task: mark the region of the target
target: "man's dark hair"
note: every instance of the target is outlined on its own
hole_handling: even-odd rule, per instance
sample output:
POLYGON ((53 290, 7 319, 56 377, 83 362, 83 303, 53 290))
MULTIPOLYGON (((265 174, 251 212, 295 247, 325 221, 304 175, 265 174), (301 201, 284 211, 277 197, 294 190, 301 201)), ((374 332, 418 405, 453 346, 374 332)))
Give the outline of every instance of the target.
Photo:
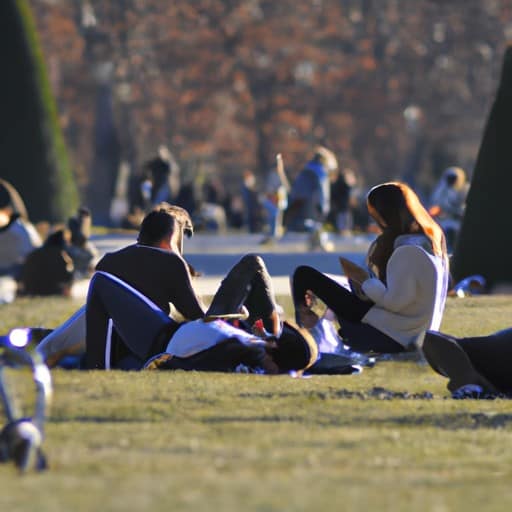
POLYGON ((143 220, 140 229, 137 241, 140 245, 156 246, 161 240, 171 237, 176 226, 176 221, 174 216, 168 211, 162 208, 160 209, 151 211, 143 220))
POLYGON ((175 219, 175 223, 182 229, 183 233, 189 238, 193 235, 194 230, 192 221, 188 211, 183 208, 179 206, 170 204, 166 202, 161 202, 152 209, 155 211, 165 211, 175 219))

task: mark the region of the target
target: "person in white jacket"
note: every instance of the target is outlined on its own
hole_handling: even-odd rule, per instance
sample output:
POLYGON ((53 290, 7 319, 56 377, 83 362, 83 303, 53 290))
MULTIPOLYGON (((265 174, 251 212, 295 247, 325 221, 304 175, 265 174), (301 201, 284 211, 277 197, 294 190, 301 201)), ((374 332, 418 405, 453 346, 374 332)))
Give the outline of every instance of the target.
POLYGON ((16 278, 27 255, 42 244, 41 238, 35 228, 28 219, 23 201, 17 192, 11 184, 0 178, 0 277, 8 276, 16 278))
POLYGON ((368 212, 383 231, 368 250, 367 261, 370 277, 362 280, 356 293, 356 288, 348 289, 316 269, 308 266, 298 266, 292 277, 292 289, 297 321, 300 325, 306 325, 311 316, 307 302, 307 296, 310 291, 325 303, 337 316, 344 344, 359 352, 394 353, 412 350, 420 347, 427 329, 437 329, 440 325, 447 295, 449 276, 449 268, 444 233, 423 206, 415 193, 408 185, 398 182, 389 182, 374 186, 367 195, 368 212))

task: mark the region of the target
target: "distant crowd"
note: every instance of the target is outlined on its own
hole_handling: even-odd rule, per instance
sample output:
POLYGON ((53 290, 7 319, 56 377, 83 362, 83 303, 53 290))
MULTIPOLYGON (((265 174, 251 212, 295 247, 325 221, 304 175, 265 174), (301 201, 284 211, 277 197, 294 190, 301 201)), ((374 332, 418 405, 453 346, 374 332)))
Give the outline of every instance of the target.
MULTIPOLYGON (((137 229, 143 216, 155 205, 163 201, 182 207, 189 212, 198 231, 203 230, 224 232, 228 229, 244 230, 250 233, 263 233, 261 244, 271 244, 276 242, 287 232, 305 232, 310 234, 310 249, 331 250, 327 233, 345 235, 375 229, 375 223, 367 211, 365 199, 367 190, 354 169, 339 164, 336 155, 326 147, 318 146, 299 172, 291 180, 285 169, 282 156, 278 153, 275 164, 265 174, 258 174, 248 169, 241 171, 238 191, 226 188, 218 175, 212 174, 185 181, 181 175, 179 166, 172 154, 164 147, 160 149, 157 155, 144 164, 142 173, 132 178, 128 186, 127 213, 117 220, 122 226, 137 229)), ((446 169, 427 202, 432 216, 446 228, 450 247, 460 226, 469 185, 465 171, 459 167, 454 166, 446 169)))
MULTIPOLYGON (((180 207, 189 213, 196 230, 225 232, 230 229, 263 234, 260 243, 264 245, 277 243, 288 232, 304 232, 309 234, 310 249, 328 251, 333 249, 329 234, 349 235, 355 231, 380 230, 366 209, 365 192, 356 174, 352 169, 340 166, 334 152, 320 146, 315 148, 310 158, 292 181, 288 178, 281 155, 277 155, 275 165, 261 178, 250 170, 241 171, 239 193, 230 194, 215 175, 182 183, 178 164, 167 148, 160 148, 156 156, 145 163, 140 174, 130 180, 122 213, 116 221, 124 228, 138 229, 145 215, 159 203, 166 202, 180 207)), ((0 284, 2 276, 11 278, 12 289, 8 292, 0 286, 0 300, 7 301, 15 296, 32 295, 69 295, 74 281, 91 276, 99 255, 91 240, 92 212, 82 206, 65 224, 51 227, 43 223, 38 224, 36 229, 30 222, 25 204, 17 190, 7 181, 0 179, 0 284)), ((432 193, 428 204, 429 212, 444 230, 450 250, 453 246, 463 216, 469 184, 464 170, 454 166, 446 169, 432 193)))
POLYGON ((43 223, 38 225, 38 229, 30 222, 24 202, 14 186, 0 178, 0 292, 0 303, 11 301, 15 296, 54 295, 69 296, 74 282, 78 279, 89 277, 93 272, 98 256, 98 251, 90 240, 92 221, 91 212, 86 208, 80 208, 75 215, 69 218, 66 224, 51 227, 43 223))

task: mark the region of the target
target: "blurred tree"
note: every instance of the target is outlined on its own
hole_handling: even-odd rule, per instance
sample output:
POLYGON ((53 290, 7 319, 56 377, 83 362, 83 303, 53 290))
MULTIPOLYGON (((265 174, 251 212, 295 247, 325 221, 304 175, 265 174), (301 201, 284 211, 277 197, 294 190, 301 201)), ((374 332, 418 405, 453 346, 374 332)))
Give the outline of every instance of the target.
POLYGON ((0 83, 0 110, 2 114, 2 122, 0 126, 0 176, 8 180, 17 188, 24 200, 32 220, 61 221, 76 210, 78 199, 77 191, 61 130, 59 125, 56 104, 51 90, 32 15, 28 0, 1 0, 0 5, 0 39, 4 52, 2 79, 0 83))
POLYGON ((508 46, 505 52, 500 83, 484 131, 467 200, 467 207, 455 250, 452 267, 453 276, 457 280, 473 274, 481 274, 486 278, 490 286, 505 282, 512 282, 512 266, 510 262, 510 253, 512 249, 512 232, 510 228, 510 221, 506 208, 510 201, 510 191, 512 187, 512 145, 510 139, 512 128, 512 46, 508 46))

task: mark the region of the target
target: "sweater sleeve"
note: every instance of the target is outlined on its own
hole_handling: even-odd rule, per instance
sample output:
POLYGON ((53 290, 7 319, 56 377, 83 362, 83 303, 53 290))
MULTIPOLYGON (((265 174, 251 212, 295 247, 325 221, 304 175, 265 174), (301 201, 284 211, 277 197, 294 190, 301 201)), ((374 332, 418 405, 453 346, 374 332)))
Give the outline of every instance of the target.
POLYGON ((387 269, 387 285, 376 278, 371 278, 363 282, 362 287, 364 293, 368 297, 378 306, 396 313, 400 313, 405 307, 416 299, 417 289, 417 273, 422 271, 418 259, 423 257, 422 249, 411 245, 397 248, 393 253, 388 262, 387 269))

